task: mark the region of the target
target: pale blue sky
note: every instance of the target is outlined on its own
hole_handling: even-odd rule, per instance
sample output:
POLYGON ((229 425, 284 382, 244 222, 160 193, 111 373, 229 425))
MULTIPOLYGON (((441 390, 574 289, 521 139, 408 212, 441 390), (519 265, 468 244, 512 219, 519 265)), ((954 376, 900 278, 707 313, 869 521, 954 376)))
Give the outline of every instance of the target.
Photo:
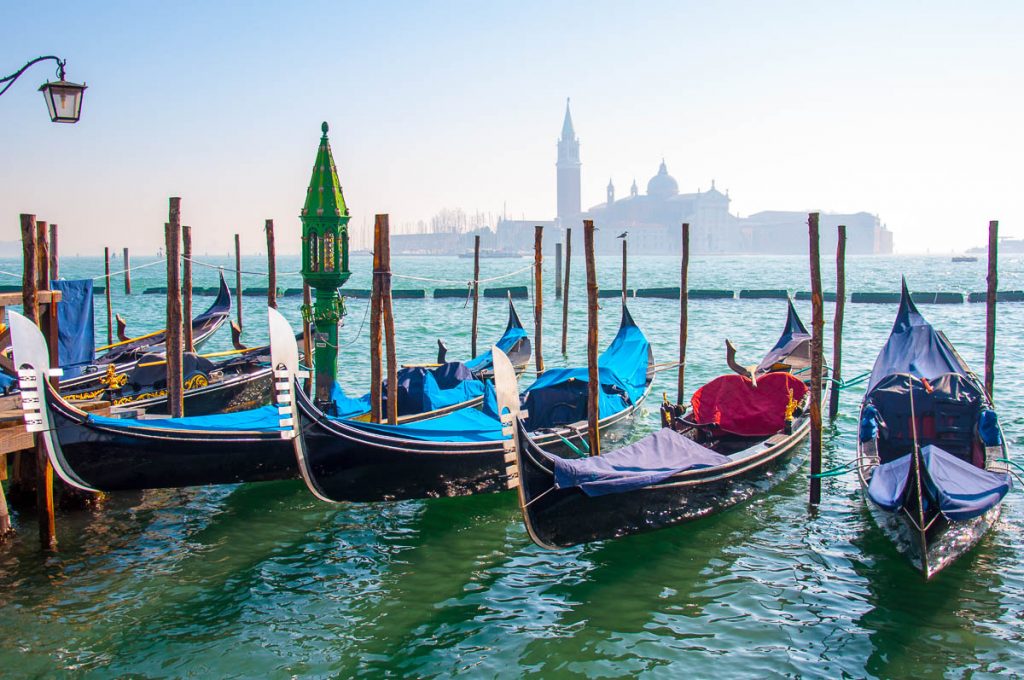
POLYGON ((169 195, 183 196, 183 220, 194 227, 198 252, 227 252, 236 230, 248 252, 263 249, 262 220, 275 218, 281 252, 296 251, 300 210, 323 119, 330 122, 333 149, 355 225, 372 224, 373 213, 389 212, 395 225, 428 218, 441 207, 453 207, 537 218, 554 216, 554 149, 568 95, 582 146, 584 204, 602 203, 610 176, 622 196, 635 176, 642 188, 663 156, 684 192, 708 187, 712 178, 733 197, 733 211, 744 215, 764 209, 868 210, 890 225, 902 253, 959 249, 983 243, 988 219, 1001 219, 1003 233, 1024 236, 1021 161, 1024 157, 1024 20, 1024 3, 828 3, 524 2, 503 3, 204 3, 5 3, 0 6, 0 70, 6 75, 39 54, 55 53, 68 59, 68 78, 89 83, 81 123, 72 126, 50 124, 37 86, 54 73, 50 65, 35 66, 0 101, 0 241, 17 239, 17 213, 31 212, 62 225, 62 252, 94 255, 105 245, 152 252, 161 242, 169 195))

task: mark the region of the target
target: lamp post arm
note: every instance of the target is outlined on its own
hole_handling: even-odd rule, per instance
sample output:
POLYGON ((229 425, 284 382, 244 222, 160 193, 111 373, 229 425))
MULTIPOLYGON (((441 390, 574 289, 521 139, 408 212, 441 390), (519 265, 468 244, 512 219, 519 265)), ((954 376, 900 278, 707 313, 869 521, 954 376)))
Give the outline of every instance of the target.
POLYGON ((52 60, 57 63, 57 75, 60 80, 64 80, 64 68, 67 61, 53 55, 48 55, 35 58, 30 61, 17 71, 10 75, 0 79, 0 84, 7 83, 0 91, 0 95, 4 94, 25 71, 35 64, 43 61, 52 60))

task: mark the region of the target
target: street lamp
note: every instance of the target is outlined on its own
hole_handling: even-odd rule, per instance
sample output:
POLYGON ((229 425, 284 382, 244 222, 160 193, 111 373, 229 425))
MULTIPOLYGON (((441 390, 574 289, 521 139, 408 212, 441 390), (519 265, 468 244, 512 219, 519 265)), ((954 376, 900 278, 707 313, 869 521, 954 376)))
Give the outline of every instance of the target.
POLYGON ((48 81, 43 85, 39 89, 44 95, 50 117, 52 122, 67 123, 74 123, 79 120, 83 96, 86 85, 69 82, 65 80, 65 67, 66 61, 51 55, 35 58, 13 74, 0 79, 0 84, 7 83, 0 91, 2 96, 26 70, 35 64, 43 61, 52 60, 57 63, 57 73, 58 81, 52 83, 48 81))

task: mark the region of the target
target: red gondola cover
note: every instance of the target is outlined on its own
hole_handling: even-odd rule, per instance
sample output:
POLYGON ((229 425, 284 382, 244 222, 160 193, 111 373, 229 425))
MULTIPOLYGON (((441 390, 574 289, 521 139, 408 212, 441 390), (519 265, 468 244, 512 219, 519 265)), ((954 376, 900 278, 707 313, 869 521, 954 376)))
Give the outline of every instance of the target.
POLYGON ((691 400, 692 420, 700 425, 717 424, 723 431, 742 436, 767 436, 783 430, 785 423, 785 412, 790 400, 789 390, 792 390, 792 399, 799 402, 808 390, 807 386, 799 379, 788 373, 778 372, 763 375, 758 378, 756 388, 749 378, 734 374, 720 376, 697 390, 691 400))

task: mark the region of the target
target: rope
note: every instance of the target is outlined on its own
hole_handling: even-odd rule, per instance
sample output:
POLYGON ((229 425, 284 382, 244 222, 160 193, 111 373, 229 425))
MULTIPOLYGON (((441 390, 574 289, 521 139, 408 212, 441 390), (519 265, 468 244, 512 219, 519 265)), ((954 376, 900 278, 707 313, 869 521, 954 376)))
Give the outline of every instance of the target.
MULTIPOLYGON (((146 268, 160 264, 164 264, 165 260, 156 260, 156 261, 133 267, 128 269, 115 272, 111 272, 110 276, 112 277, 137 270, 146 268)), ((106 278, 107 274, 102 274, 91 278, 94 281, 106 278)))
MULTIPOLYGON (((394 278, 433 283, 460 285, 467 285, 472 286, 473 280, 462 280, 440 279, 400 274, 392 272, 374 271, 375 274, 389 274, 394 278)), ((522 268, 505 274, 478 280, 477 284, 500 280, 514 276, 533 269, 535 265, 531 264, 522 268)))
POLYGON ((858 461, 851 461, 847 463, 816 474, 811 474, 810 477, 819 479, 823 478, 839 476, 854 471, 858 461))
POLYGON ((2 270, 0 270, 0 274, 1 274, 13 277, 18 279, 22 279, 23 278, 22 274, 17 274, 10 272, 2 270))
POLYGON ((1001 462, 1006 463, 1015 467, 1023 472, 1024 472, 1024 467, 1012 460, 1005 458, 999 458, 994 460, 997 462, 1001 462))
MULTIPOLYGON (((359 339, 371 306, 369 299, 364 310, 364 315, 360 325, 355 336, 349 341, 342 346, 346 347, 352 345, 359 339)), ((340 349, 340 347, 336 347, 336 349, 340 349)))

